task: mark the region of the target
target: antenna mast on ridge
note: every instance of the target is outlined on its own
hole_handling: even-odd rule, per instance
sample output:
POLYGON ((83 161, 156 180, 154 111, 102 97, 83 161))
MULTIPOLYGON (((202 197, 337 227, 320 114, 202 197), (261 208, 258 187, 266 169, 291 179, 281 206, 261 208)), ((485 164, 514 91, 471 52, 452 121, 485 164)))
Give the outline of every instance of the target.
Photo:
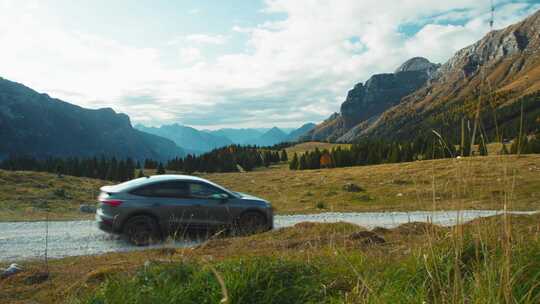
POLYGON ((493 0, 491 0, 491 17, 489 22, 490 26, 490 31, 494 30, 493 29, 494 21, 494 14, 495 8, 493 0))

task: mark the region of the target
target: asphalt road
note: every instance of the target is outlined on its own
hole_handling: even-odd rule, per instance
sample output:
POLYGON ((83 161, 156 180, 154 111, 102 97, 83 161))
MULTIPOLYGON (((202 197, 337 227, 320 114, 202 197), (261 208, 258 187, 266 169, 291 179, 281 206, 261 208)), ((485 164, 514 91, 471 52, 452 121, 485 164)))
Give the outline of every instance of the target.
MULTIPOLYGON (((44 259, 46 244, 48 257, 55 258, 68 256, 91 255, 117 251, 124 251, 143 250, 149 247, 134 247, 121 238, 103 232, 97 229, 93 221, 55 221, 51 222, 0 222, 0 262, 10 262, 31 259, 44 259), (48 229, 48 237, 45 236, 48 229)), ((458 219, 462 222, 470 221, 475 218, 496 215, 501 211, 477 210, 468 211, 406 212, 379 212, 357 213, 325 213, 305 215, 281 215, 275 216, 275 228, 288 227, 300 222, 336 222, 340 221, 354 223, 369 228, 373 228, 377 226, 391 228, 404 223, 416 221, 425 222, 430 221, 436 224, 448 226, 456 224, 458 219)), ((183 247, 196 245, 198 241, 188 240, 181 241, 170 241, 151 247, 183 247)), ((535 212, 516 212, 523 214, 530 214, 535 212)))

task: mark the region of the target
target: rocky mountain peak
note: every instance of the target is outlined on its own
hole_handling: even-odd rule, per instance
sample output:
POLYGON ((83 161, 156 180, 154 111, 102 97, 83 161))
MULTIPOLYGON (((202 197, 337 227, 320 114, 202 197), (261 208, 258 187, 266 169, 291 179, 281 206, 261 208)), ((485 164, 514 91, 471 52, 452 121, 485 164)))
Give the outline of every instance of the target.
POLYGON ((404 72, 411 71, 424 71, 428 72, 428 74, 432 72, 438 68, 441 65, 432 63, 427 59, 423 57, 414 57, 406 61, 396 69, 394 73, 404 72))
POLYGON ((540 10, 534 14, 522 21, 500 30, 496 30, 489 33, 482 39, 475 43, 459 51, 446 63, 438 70, 435 76, 441 82, 448 81, 453 76, 469 77, 479 72, 481 66, 488 68, 494 65, 498 65, 501 61, 515 56, 524 55, 530 55, 538 52, 540 45, 540 10))

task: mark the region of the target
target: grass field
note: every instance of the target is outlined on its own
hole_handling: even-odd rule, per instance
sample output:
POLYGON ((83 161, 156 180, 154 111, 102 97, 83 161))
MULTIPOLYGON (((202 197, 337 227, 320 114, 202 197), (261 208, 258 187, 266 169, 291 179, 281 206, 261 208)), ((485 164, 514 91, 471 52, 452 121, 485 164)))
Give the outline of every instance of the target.
POLYGON ((496 156, 450 159, 370 166, 343 168, 295 171, 288 170, 285 166, 274 166, 267 170, 244 173, 210 174, 202 176, 232 189, 253 194, 270 200, 278 213, 309 213, 325 211, 374 211, 476 209, 502 209, 506 202, 509 209, 524 210, 535 210, 540 208, 540 155, 527 155, 519 158, 515 156, 496 156), (353 183, 362 188, 360 192, 348 192, 342 188, 348 183, 353 183))
MULTIPOLYGON (((449 159, 357 167, 313 170, 291 171, 283 164, 245 173, 202 174, 202 176, 236 191, 245 192, 270 200, 278 214, 309 213, 332 211, 391 211, 473 209, 503 209, 505 202, 510 210, 540 210, 540 155, 524 155, 520 156, 496 156, 449 159), (343 187, 350 182, 361 188, 359 192, 348 192, 343 187)), ((68 219, 91 218, 91 214, 82 214, 77 210, 80 204, 95 202, 99 187, 110 182, 90 179, 69 177, 58 178, 53 174, 29 172, 9 172, 0 170, 0 220, 37 220, 45 218, 44 207, 47 203, 51 210, 49 214, 50 219, 68 219)))
POLYGON ((15 172, 0 170, 0 221, 13 221, 42 220, 46 218, 46 209, 49 208, 49 214, 50 218, 59 220, 81 218, 93 218, 94 214, 86 214, 78 212, 80 204, 95 204, 99 189, 103 185, 107 184, 110 182, 100 180, 67 176, 59 178, 54 174, 35 172, 15 172))
MULTIPOLYGON (((214 238, 194 248, 166 248, 141 251, 55 259, 45 265, 43 261, 25 261, 22 273, 0 280, 0 303, 302 303, 540 303, 540 214, 528 216, 498 216, 448 228, 422 223, 409 223, 393 229, 376 228, 370 231, 358 226, 345 223, 325 224, 301 223, 291 227, 246 237, 214 238)), ((540 155, 495 156, 439 160, 360 167, 291 171, 283 164, 246 173, 206 174, 202 176, 237 191, 246 192, 271 200, 278 214, 335 211, 368 211, 478 209, 540 210, 540 155), (343 187, 352 183, 359 187, 352 193, 343 187)), ((100 186, 109 182, 82 178, 62 177, 44 173, 0 171, 0 220, 36 220, 45 218, 44 207, 50 207, 50 219, 73 219, 91 217, 78 212, 79 204, 93 202, 100 186)))
POLYGON ((292 227, 252 236, 211 240, 195 248, 183 249, 160 249, 128 253, 113 253, 96 256, 76 257, 51 260, 48 267, 50 275, 47 280, 40 280, 46 268, 42 261, 27 262, 25 271, 0 282, 1 303, 279 303, 538 303, 540 299, 540 215, 528 216, 501 216, 478 220, 462 226, 447 228, 418 223, 405 224, 394 229, 376 229, 367 231, 361 227, 346 223, 324 224, 302 223, 292 227))

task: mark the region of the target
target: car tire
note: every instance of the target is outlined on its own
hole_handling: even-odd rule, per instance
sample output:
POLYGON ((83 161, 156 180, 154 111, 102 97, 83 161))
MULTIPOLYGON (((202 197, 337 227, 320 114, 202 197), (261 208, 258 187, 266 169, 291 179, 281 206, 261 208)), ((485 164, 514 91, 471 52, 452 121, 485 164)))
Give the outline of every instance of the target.
POLYGON ((236 226, 236 233, 242 235, 249 235, 265 231, 267 230, 266 219, 262 213, 254 211, 249 211, 244 213, 243 213, 237 221, 236 226))
POLYGON ((161 235, 159 227, 156 221, 150 216, 141 215, 139 216, 135 216, 131 218, 125 223, 123 231, 129 242, 137 246, 145 246, 161 241, 161 235))

